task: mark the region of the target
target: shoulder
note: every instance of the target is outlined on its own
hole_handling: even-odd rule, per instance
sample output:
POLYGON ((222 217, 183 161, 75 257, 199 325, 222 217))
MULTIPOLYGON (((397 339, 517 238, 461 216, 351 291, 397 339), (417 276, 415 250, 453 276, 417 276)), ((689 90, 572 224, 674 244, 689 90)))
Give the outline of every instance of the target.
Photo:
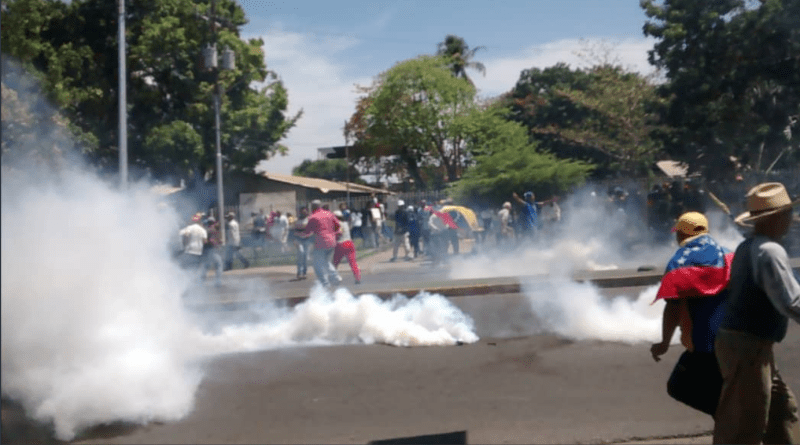
POLYGON ((759 258, 770 259, 768 260, 788 261, 788 255, 784 247, 777 242, 765 237, 758 237, 754 239, 753 247, 759 258))

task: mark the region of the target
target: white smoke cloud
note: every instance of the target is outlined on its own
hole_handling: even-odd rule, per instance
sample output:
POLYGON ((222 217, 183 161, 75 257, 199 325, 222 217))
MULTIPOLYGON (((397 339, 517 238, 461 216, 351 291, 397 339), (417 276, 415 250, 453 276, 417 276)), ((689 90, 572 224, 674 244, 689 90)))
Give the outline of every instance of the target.
MULTIPOLYGON (((489 245, 478 246, 483 250, 479 254, 453 257, 450 277, 456 279, 500 277, 521 277, 522 289, 537 320, 539 329, 577 340, 593 339, 631 343, 660 340, 663 302, 653 303, 658 286, 647 288, 635 298, 620 295, 609 298, 591 283, 577 283, 572 280, 573 273, 580 271, 600 271, 626 269, 634 271, 643 266, 649 270, 662 271, 678 247, 673 236, 660 242, 647 230, 643 215, 633 207, 623 211, 607 202, 607 196, 590 186, 580 190, 562 200, 562 221, 557 225, 544 228, 534 239, 499 248, 489 245)), ((711 235, 723 246, 733 251, 743 237, 727 216, 713 209, 708 214, 711 235)))
POLYGON ((573 340, 598 340, 634 343, 660 340, 661 330, 661 316, 663 312, 664 301, 653 303, 658 286, 652 286, 644 290, 634 301, 626 296, 617 296, 609 299, 601 295, 596 288, 589 283, 579 283, 557 279, 543 283, 523 282, 523 291, 527 297, 533 311, 540 320, 542 330, 558 334, 573 340))
POLYGON ((121 420, 140 423, 177 420, 190 413, 202 374, 202 358, 210 355, 309 344, 380 343, 402 346, 444 345, 478 341, 471 320, 440 295, 422 295, 412 300, 399 296, 387 303, 368 295, 356 298, 342 288, 332 296, 317 288, 312 299, 291 309, 276 310, 256 323, 226 325, 214 333, 204 332, 186 310, 183 295, 191 288, 191 276, 174 264, 166 247, 177 221, 177 215, 157 208, 156 201, 142 185, 126 193, 113 190, 93 176, 75 171, 66 173, 57 186, 20 187, 3 180, 2 237, 2 393, 22 403, 32 418, 53 423, 58 438, 69 439, 82 429, 97 424, 121 420))
POLYGON ((191 328, 183 314, 181 296, 188 279, 170 259, 166 244, 175 215, 158 209, 146 190, 138 186, 123 195, 79 169, 63 171, 57 184, 10 183, 3 176, 2 231, 2 393, 21 401, 34 419, 53 422, 59 438, 71 438, 77 430, 93 424, 122 419, 140 422, 177 419, 190 412, 201 373, 188 363, 181 342, 191 328))
MULTIPOLYGON (((198 274, 180 269, 168 248, 186 216, 161 206, 147 183, 132 184, 123 192, 87 169, 65 161, 55 170, 3 165, 1 231, 0 328, 2 332, 2 371, 0 375, 3 396, 21 403, 30 418, 53 425, 57 439, 70 440, 84 429, 98 424, 122 421, 137 423, 179 420, 192 410, 206 359, 217 354, 312 344, 379 343, 402 346, 446 345, 477 341, 472 321, 442 296, 422 294, 411 300, 400 295, 385 303, 374 296, 354 297, 343 288, 330 296, 318 287, 310 300, 291 309, 268 303, 277 297, 267 290, 239 286, 239 298, 264 302, 248 323, 235 320, 224 322, 220 313, 190 313, 189 306, 213 301, 215 293, 196 281, 198 274)), ((46 137, 30 143, 50 147, 57 139, 49 128, 37 133, 46 137)))
POLYGON ((396 346, 438 346, 462 343, 473 343, 478 340, 472 319, 441 295, 422 293, 411 299, 399 294, 386 302, 371 294, 363 294, 356 297, 342 287, 331 293, 316 285, 312 291, 309 299, 292 308, 277 308, 270 305, 248 309, 257 315, 257 322, 234 324, 223 327, 220 333, 213 335, 203 335, 198 341, 204 351, 218 353, 305 344, 349 344, 356 343, 373 344, 378 343, 396 346))

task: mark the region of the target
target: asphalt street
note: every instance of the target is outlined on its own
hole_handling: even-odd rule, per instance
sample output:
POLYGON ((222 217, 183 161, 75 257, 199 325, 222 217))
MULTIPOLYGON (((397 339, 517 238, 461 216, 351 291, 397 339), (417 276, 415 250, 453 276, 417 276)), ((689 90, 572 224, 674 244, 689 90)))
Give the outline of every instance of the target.
MULTIPOLYGON (((518 278, 448 281, 444 272, 420 261, 390 263, 388 251, 363 259, 364 281, 355 287, 346 265, 339 266, 347 287, 355 293, 373 293, 386 296, 398 291, 439 290, 474 320, 479 342, 457 346, 400 348, 381 344, 301 347, 217 356, 205 363, 206 374, 197 394, 195 408, 188 416, 174 423, 153 423, 142 426, 123 423, 99 426, 74 439, 74 443, 132 444, 137 443, 381 443, 413 443, 410 438, 428 435, 427 442, 447 433, 463 443, 710 443, 711 418, 671 399, 665 391, 666 380, 682 348, 674 346, 658 364, 651 359, 648 345, 593 340, 575 341, 541 331, 526 297, 520 293, 518 278)), ((187 295, 186 304, 194 311, 236 312, 245 298, 280 298, 293 305, 305 299, 312 285, 311 280, 295 281, 293 265, 226 272, 222 287, 204 286, 201 300, 187 295), (241 288, 270 290, 242 297, 241 288)), ((658 272, 630 270, 577 274, 574 279, 594 281, 606 296, 628 295, 632 297, 660 278, 658 272)), ((792 323, 786 340, 776 347, 777 362, 789 386, 800 391, 800 327, 792 323)), ((25 423, 20 412, 3 403, 3 443, 54 443, 40 431, 25 423)))

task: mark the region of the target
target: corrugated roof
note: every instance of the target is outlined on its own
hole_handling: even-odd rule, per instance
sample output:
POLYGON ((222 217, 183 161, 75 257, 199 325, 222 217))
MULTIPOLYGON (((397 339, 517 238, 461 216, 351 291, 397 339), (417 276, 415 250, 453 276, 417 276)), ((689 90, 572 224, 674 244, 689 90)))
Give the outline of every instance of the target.
POLYGON ((324 193, 328 193, 332 191, 345 192, 349 189, 351 192, 368 193, 391 194, 393 193, 387 190, 371 187, 359 184, 333 181, 324 179, 296 176, 265 172, 262 172, 261 175, 266 178, 276 181, 304 187, 317 189, 324 193))
POLYGON ((657 167, 665 174, 669 177, 685 177, 688 171, 688 166, 678 161, 668 160, 664 160, 656 162, 657 167))

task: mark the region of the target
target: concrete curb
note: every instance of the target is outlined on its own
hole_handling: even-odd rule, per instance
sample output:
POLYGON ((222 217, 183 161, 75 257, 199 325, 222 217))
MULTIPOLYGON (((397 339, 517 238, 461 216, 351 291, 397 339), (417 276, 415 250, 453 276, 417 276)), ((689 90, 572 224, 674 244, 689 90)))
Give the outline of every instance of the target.
MULTIPOLYGON (((354 295, 372 294, 382 299, 387 300, 398 294, 413 296, 423 291, 433 294, 439 294, 449 298, 457 297, 521 293, 523 282, 546 279, 548 276, 540 276, 495 278, 490 280, 461 280, 453 281, 454 285, 442 286, 432 282, 430 286, 421 286, 405 288, 351 290, 354 295)), ((663 274, 654 267, 647 266, 641 270, 580 271, 573 274, 573 281, 581 283, 589 282, 600 288, 648 286, 658 284, 663 274)), ((239 310, 260 304, 264 304, 265 300, 228 300, 209 303, 189 304, 191 308, 202 311, 225 310, 239 310)), ((292 296, 267 300, 282 306, 293 307, 307 300, 309 295, 292 296)), ((794 258, 789 261, 795 273, 800 272, 800 258, 794 258)))

